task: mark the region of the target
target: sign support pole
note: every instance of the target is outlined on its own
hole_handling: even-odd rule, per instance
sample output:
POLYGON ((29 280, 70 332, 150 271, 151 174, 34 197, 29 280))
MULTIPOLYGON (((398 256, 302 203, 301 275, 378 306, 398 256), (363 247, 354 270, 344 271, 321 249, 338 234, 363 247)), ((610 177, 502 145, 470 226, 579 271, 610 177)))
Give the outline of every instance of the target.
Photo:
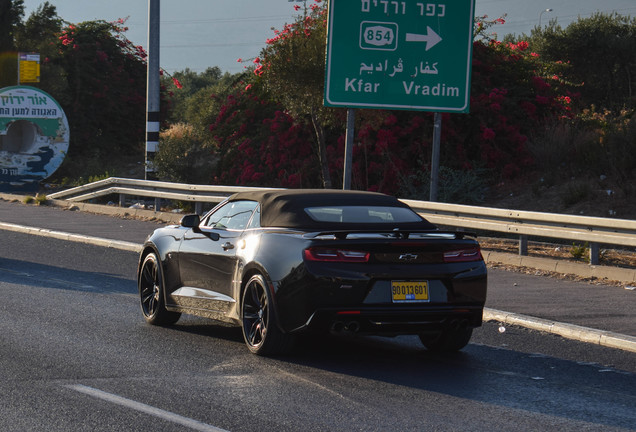
POLYGON ((433 202, 437 201, 438 192, 439 170, 440 148, 442 121, 442 114, 439 112, 434 112, 434 124, 433 145, 431 161, 430 195, 429 200, 433 202))
MULTIPOLYGON (((353 109, 372 109, 426 111, 435 113, 435 123, 429 200, 437 201, 438 186, 442 113, 469 113, 475 0, 455 0, 451 2, 422 2, 414 0, 395 1, 347 0, 330 0, 329 5, 325 75, 324 105, 330 107, 347 108, 349 119, 353 119, 353 109)), ((351 188, 351 154, 345 154, 343 189, 351 188)), ((352 152, 353 140, 353 125, 348 125, 345 152, 352 152)))
POLYGON ((352 166, 354 130, 355 118, 355 109, 349 108, 347 111, 347 123, 346 128, 345 151, 344 165, 343 182, 343 189, 347 190, 351 189, 352 166))
POLYGON ((160 63, 159 59, 160 39, 160 0, 148 0, 148 49, 147 72, 147 94, 146 107, 147 111, 146 134, 145 180, 156 180, 156 175, 153 161, 159 145, 160 117, 160 63))

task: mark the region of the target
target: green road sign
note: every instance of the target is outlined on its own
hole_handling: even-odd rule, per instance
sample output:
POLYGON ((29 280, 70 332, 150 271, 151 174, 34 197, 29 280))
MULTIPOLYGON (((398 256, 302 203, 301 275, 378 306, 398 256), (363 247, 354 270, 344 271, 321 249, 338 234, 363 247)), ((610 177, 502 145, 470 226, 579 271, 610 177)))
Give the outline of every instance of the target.
POLYGON ((444 1, 418 0, 330 0, 325 83, 325 105, 335 107, 397 109, 445 112, 469 112, 474 10, 474 0, 448 0, 444 1))

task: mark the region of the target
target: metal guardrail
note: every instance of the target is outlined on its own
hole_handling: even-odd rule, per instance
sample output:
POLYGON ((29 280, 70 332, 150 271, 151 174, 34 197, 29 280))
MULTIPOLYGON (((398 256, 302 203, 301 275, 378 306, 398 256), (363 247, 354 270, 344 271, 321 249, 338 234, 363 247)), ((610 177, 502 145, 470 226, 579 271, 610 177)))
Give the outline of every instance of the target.
POLYGON ((195 203, 195 211, 201 215, 204 203, 219 203, 229 196, 236 192, 271 188, 242 187, 238 186, 220 186, 198 185, 111 177, 106 179, 51 194, 47 198, 65 200, 76 202, 92 200, 112 195, 119 195, 119 206, 125 206, 125 196, 155 198, 155 208, 160 208, 160 200, 175 200, 195 203))
MULTIPOLYGON (((455 228, 512 234, 519 237, 519 253, 526 256, 528 237, 550 238, 589 243, 590 264, 595 265, 599 263, 600 245, 613 245, 627 247, 636 247, 636 220, 614 219, 501 209, 402 199, 403 201, 432 223, 455 228)), ((204 203, 218 203, 235 192, 270 188, 195 185, 119 178, 110 178, 82 186, 51 194, 48 198, 72 201, 86 201, 114 194, 119 194, 119 203, 123 206, 126 196, 155 198, 155 208, 159 208, 159 200, 164 199, 191 202, 195 202, 195 211, 200 214, 204 203)))
POLYGON ((636 220, 615 219, 512 210, 430 202, 402 200, 434 224, 519 235, 519 255, 527 255, 527 247, 528 237, 553 238, 588 243, 590 264, 595 265, 599 264, 600 244, 631 247, 636 247, 636 220))

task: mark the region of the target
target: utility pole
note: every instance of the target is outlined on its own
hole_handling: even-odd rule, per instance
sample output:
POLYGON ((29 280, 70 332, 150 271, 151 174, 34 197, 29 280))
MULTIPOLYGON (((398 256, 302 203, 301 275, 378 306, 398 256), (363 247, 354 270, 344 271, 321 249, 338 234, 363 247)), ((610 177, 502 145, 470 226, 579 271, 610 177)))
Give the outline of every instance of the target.
POLYGON ((147 90, 146 109, 147 113, 146 132, 145 180, 157 180, 153 161, 159 145, 160 115, 160 63, 159 59, 160 45, 160 0, 149 0, 148 7, 148 49, 147 72, 147 90))

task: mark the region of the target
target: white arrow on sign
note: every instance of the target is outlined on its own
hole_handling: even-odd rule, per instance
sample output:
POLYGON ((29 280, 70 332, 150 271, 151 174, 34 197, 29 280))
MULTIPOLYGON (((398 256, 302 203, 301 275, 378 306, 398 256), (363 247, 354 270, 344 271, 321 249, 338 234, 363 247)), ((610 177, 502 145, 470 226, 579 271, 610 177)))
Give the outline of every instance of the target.
POLYGON ((426 52, 427 51, 434 46, 439 43, 442 39, 439 35, 432 30, 430 26, 427 26, 427 33, 426 35, 411 33, 406 33, 406 42, 427 42, 426 48, 426 52))

